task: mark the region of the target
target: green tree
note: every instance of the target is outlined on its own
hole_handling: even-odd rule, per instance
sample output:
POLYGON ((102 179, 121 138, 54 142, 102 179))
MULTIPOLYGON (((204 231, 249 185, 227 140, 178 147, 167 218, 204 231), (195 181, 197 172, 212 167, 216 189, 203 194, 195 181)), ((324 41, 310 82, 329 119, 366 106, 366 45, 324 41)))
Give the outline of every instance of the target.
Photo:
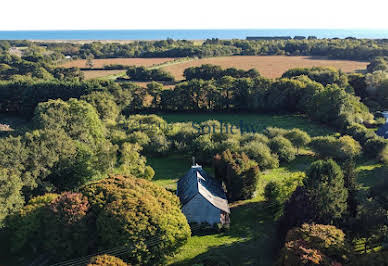
POLYGON ((24 198, 22 192, 23 183, 20 177, 9 170, 0 168, 0 227, 1 229, 4 218, 10 214, 17 211, 23 207, 24 202, 24 198))
POLYGON ((224 182, 226 186, 227 194, 228 198, 232 201, 247 199, 252 198, 256 190, 257 185, 259 177, 259 169, 257 163, 249 159, 248 156, 243 153, 233 153, 229 150, 225 150, 221 155, 216 155, 214 159, 215 175, 218 179, 224 182))

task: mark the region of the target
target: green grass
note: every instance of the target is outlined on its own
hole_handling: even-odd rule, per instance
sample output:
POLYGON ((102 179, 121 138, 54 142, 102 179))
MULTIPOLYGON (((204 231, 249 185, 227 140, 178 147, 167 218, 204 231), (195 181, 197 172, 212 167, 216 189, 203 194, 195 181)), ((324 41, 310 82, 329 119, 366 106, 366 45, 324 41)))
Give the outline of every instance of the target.
POLYGON ((375 161, 376 160, 369 160, 371 161, 364 160, 360 160, 359 164, 358 164, 356 169, 357 173, 357 180, 360 185, 365 189, 373 186, 378 184, 384 180, 384 179, 388 179, 388 166, 375 161))
POLYGON ((225 124, 234 125, 239 127, 242 120, 244 126, 245 125, 249 124, 254 126, 254 129, 259 133, 267 127, 276 127, 288 129, 298 128, 307 132, 312 136, 332 135, 336 134, 332 129, 328 127, 310 120, 306 117, 301 115, 276 115, 272 114, 234 113, 171 113, 169 114, 160 114, 166 121, 171 123, 176 122, 198 122, 198 123, 209 120, 214 120, 221 121, 225 124))

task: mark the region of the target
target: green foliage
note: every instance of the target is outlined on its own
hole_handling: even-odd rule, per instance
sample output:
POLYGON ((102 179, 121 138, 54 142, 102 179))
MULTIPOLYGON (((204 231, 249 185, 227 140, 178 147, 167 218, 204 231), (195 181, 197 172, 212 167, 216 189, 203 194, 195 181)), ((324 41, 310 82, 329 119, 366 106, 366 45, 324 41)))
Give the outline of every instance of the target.
POLYGON ((3 221, 5 217, 14 212, 19 210, 24 205, 24 199, 22 195, 21 190, 23 186, 23 182, 19 176, 6 169, 0 168, 0 228, 2 227, 3 221))
POLYGON ((316 137, 312 139, 310 145, 311 149, 321 157, 325 159, 332 158, 343 161, 356 158, 361 154, 361 145, 351 137, 346 135, 337 139, 337 138, 329 136, 330 137, 316 137))
POLYGON ((92 143, 96 141, 96 139, 103 138, 105 134, 105 129, 99 118, 99 117, 95 109, 91 105, 84 101, 80 101, 75 99, 71 99, 65 102, 62 100, 50 100, 44 103, 40 103, 36 109, 34 115, 34 123, 37 128, 58 130, 62 129, 73 139, 88 143, 92 143))
POLYGON ((267 169, 278 168, 279 166, 279 162, 278 155, 271 153, 271 149, 265 144, 261 142, 257 141, 250 141, 252 142, 248 142, 243 146, 241 147, 241 151, 248 155, 249 157, 250 158, 256 161, 261 169, 267 169))
POLYGON ((98 237, 97 242, 98 249, 107 249, 119 247, 127 247, 131 252, 124 255, 127 262, 144 264, 157 263, 162 261, 166 255, 171 255, 174 251, 185 243, 190 234, 190 229, 187 223, 185 216, 181 213, 179 199, 175 196, 161 187, 143 179, 139 179, 131 177, 113 177, 89 184, 82 188, 82 193, 88 197, 93 212, 96 218, 97 232, 98 237), (157 245, 150 245, 153 240, 161 242, 157 245))
POLYGON ((269 141, 269 146, 271 149, 271 151, 279 156, 279 160, 289 162, 295 159, 296 153, 296 149, 295 149, 290 141, 284 137, 280 136, 276 136, 269 141))
POLYGON ((298 148, 299 149, 305 147, 311 140, 310 136, 304 131, 303 131, 299 129, 295 128, 291 130, 290 130, 284 134, 284 137, 290 140, 294 147, 298 148))
POLYGON ((307 177, 303 181, 303 186, 298 187, 294 192, 285 206, 284 213, 281 223, 282 230, 288 231, 292 226, 298 226, 305 222, 312 223, 332 224, 337 221, 345 214, 347 207, 348 192, 344 185, 344 178, 341 168, 332 160, 327 161, 317 161, 312 164, 306 173, 307 177))
POLYGON ((119 161, 119 167, 116 171, 124 175, 132 175, 141 178, 148 179, 148 180, 152 179, 155 173, 153 169, 149 166, 146 166, 146 158, 140 155, 141 147, 137 143, 133 144, 129 143, 122 143, 120 151, 119 149, 120 154, 119 161))
POLYGON ((175 81, 174 77, 171 74, 164 71, 160 69, 153 69, 149 70, 142 66, 139 67, 133 66, 130 67, 129 66, 126 73, 131 80, 138 81, 162 81, 171 82, 175 81))
POLYGON ((221 155, 216 155, 214 159, 215 174, 217 178, 224 182, 226 187, 227 195, 230 201, 234 201, 252 198, 256 190, 257 185, 259 177, 259 169, 257 163, 249 159, 245 154, 233 153, 229 150, 225 150, 221 155))
POLYGON ((255 69, 251 69, 247 71, 240 69, 232 68, 222 69, 220 66, 208 64, 205 64, 198 67, 192 67, 185 69, 184 74, 185 79, 188 80, 199 79, 206 80, 210 80, 214 79, 216 80, 226 76, 234 78, 256 78, 260 76, 259 72, 255 69))
POLYGON ((91 104, 97 111, 102 121, 114 122, 117 118, 119 114, 120 110, 115 101, 115 97, 110 93, 106 92, 96 92, 96 91, 89 94, 83 96, 80 98, 91 104))
POLYGON ((22 209, 7 217, 5 221, 5 225, 9 238, 9 246, 11 252, 16 253, 29 250, 35 253, 42 249, 45 241, 42 229, 47 213, 47 208, 51 203, 54 200, 60 195, 56 194, 45 194, 45 195, 32 198, 22 209))

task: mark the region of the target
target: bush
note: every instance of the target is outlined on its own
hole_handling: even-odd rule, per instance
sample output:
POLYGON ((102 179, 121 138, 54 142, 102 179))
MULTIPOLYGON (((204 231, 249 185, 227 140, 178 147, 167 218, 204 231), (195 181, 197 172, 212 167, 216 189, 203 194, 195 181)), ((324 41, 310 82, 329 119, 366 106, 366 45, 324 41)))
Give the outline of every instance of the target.
POLYGON ((282 128, 271 127, 268 127, 264 130, 264 134, 269 138, 273 138, 279 136, 284 136, 287 132, 287 130, 282 128))
POLYGON ((287 131, 284 135, 284 137, 291 141, 292 145, 298 149, 305 147, 311 140, 310 136, 304 131, 300 130, 301 129, 294 128, 294 129, 287 131))
POLYGON ((277 137, 272 138, 269 143, 269 147, 270 147, 272 152, 276 153, 279 157, 279 160, 289 162, 295 159, 296 153, 296 149, 295 149, 290 141, 284 137, 280 136, 275 136, 277 137))
POLYGON ((217 178, 225 183, 228 198, 232 201, 243 200, 252 198, 256 190, 259 176, 259 169, 257 163, 249 159, 247 155, 243 153, 233 153, 229 150, 226 150, 220 155, 217 154, 214 159, 215 174, 217 178))
POLYGON ((278 156, 275 154, 271 153, 271 151, 269 147, 265 144, 261 142, 256 141, 252 141, 245 144, 245 145, 241 147, 241 151, 248 155, 249 157, 250 158, 256 161, 261 169, 270 169, 277 168, 279 167, 279 163, 278 156))
POLYGON ((104 254, 106 255, 100 255, 92 257, 89 261, 87 265, 88 266, 127 266, 129 265, 119 258, 104 254))
POLYGON ((98 249, 107 249, 119 247, 128 248, 128 253, 123 255, 123 259, 128 262, 135 264, 156 264, 161 263, 166 255, 171 255, 178 248, 184 244, 190 235, 190 229, 185 216, 181 213, 179 199, 174 195, 163 188, 146 180, 132 177, 112 177, 85 186, 81 189, 82 193, 88 197, 92 210, 93 214, 96 218, 97 232, 98 239, 96 239, 98 249))
POLYGON ((332 158, 338 160, 344 161, 358 157, 361 153, 361 145, 350 136, 343 136, 338 139, 330 136, 326 137, 314 137, 310 143, 310 146, 314 152, 318 154, 321 158, 325 159, 332 158))

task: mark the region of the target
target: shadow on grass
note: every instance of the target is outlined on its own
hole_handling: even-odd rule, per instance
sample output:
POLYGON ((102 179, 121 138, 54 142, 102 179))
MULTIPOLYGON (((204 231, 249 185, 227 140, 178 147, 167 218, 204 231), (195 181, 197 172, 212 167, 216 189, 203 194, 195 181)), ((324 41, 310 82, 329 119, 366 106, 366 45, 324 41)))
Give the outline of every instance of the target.
POLYGON ((241 202, 241 204, 237 203, 231 210, 231 222, 230 229, 224 233, 216 235, 220 237, 228 236, 241 239, 239 241, 209 248, 205 253, 202 253, 193 258, 185 259, 172 265, 191 265, 195 264, 214 265, 272 265, 275 257, 276 245, 277 240, 276 233, 275 223, 271 214, 267 206, 262 202, 251 202, 245 203, 241 202))
POLYGON ((357 173, 357 179, 359 183, 363 186, 368 187, 374 186, 374 185, 378 184, 384 180, 388 180, 388 167, 383 165, 376 165, 366 169, 360 169, 357 173))

